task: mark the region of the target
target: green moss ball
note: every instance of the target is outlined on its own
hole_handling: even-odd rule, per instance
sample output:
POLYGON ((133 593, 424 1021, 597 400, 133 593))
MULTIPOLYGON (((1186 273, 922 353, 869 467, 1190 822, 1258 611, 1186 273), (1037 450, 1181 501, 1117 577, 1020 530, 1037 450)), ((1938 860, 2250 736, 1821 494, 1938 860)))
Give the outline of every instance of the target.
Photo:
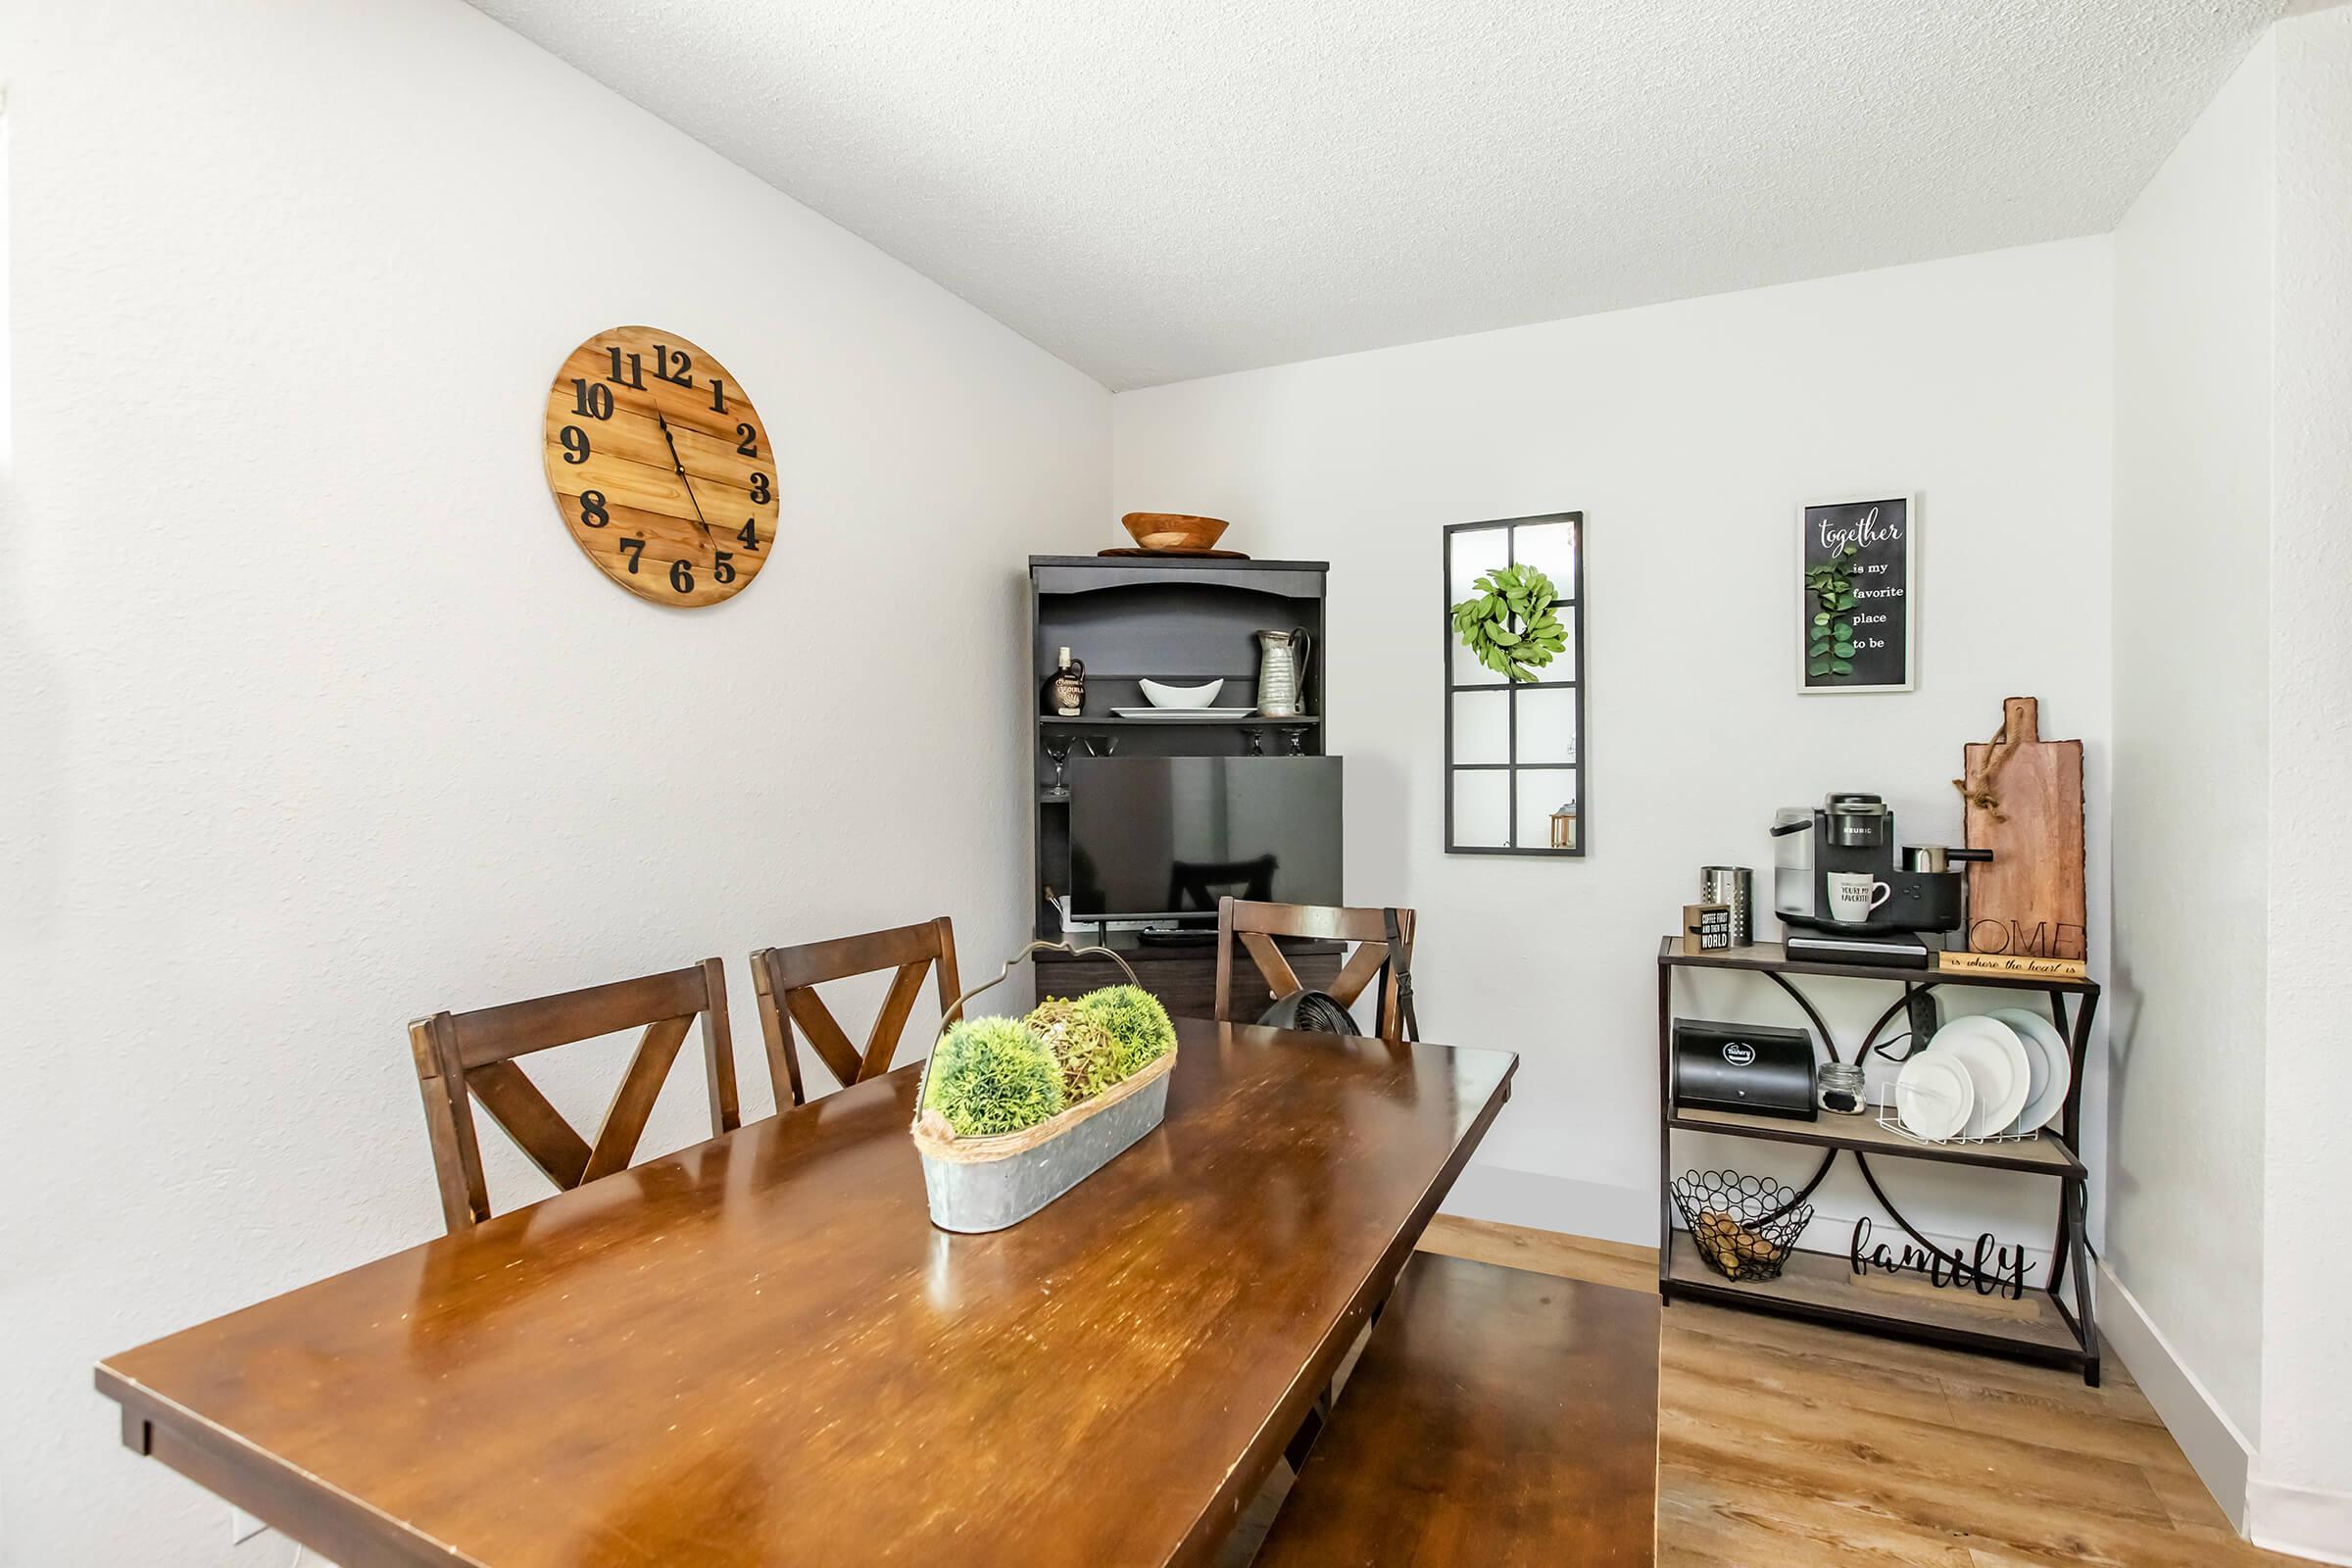
POLYGON ((939 1111, 960 1137, 989 1137, 1019 1131, 1042 1122, 1065 1108, 1060 1068, 1043 1039, 1022 1024, 1007 1018, 986 1017, 957 1023, 935 1050, 922 1108, 939 1111))
POLYGON ((1175 1032, 1167 1011, 1157 999, 1136 986, 1124 985, 1102 988, 1079 999, 1080 1014, 1093 1018, 1108 1032, 1117 1054, 1117 1073, 1122 1080, 1175 1048, 1175 1032))

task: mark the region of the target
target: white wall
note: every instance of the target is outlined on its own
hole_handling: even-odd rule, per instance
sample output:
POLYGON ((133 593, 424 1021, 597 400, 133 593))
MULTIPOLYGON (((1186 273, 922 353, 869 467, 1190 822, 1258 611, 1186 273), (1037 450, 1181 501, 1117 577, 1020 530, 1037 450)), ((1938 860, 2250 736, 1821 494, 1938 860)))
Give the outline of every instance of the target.
MULTIPOLYGON (((2040 695, 2046 733, 2087 740, 2093 890, 2107 886, 2109 738, 2142 786, 2117 803, 2116 941, 2093 892, 2093 954, 2116 953, 2117 1146, 2103 1152, 2105 1075, 2093 1077, 2088 1156, 2115 1181, 2113 1257, 2263 1441, 2254 1478, 2278 1541, 2320 1546, 2348 1482, 2343 1258, 2323 1246, 2342 1172, 2333 869, 2346 863, 2345 466, 2352 11, 2280 24, 2274 111, 2234 84, 2114 242, 2086 239, 1293 366, 1110 398, 1100 387, 453 0, 359 8, 0 1, 0 74, 8 94, 12 455, 0 476, 1 965, 18 1034, 0 1122, 21 1185, 0 1230, 0 1564, 231 1561, 221 1505, 121 1447, 87 1375, 93 1358, 436 1232, 404 1019, 720 954, 728 958, 747 1113, 765 1109, 745 949, 948 909, 973 955, 1002 951, 1025 926, 1020 557, 1097 538, 1103 503, 1232 515, 1242 548, 1334 561, 1330 720, 1351 771, 1350 895, 1420 906, 1428 1031, 1522 1051, 1520 1091, 1459 1194, 1474 1210, 1645 1241, 1656 1213, 1651 950, 1706 860, 1767 865, 1770 809, 1849 786, 1889 794, 1908 841, 1955 841, 1958 746, 1991 732, 2003 695, 2040 695), (536 460, 541 390, 566 348, 606 324, 669 324, 729 362, 784 442, 787 560, 735 603, 687 616, 628 600, 580 560, 553 514, 536 460), (1437 573, 1442 524, 1571 508, 1589 514, 1592 858, 1573 865, 1442 855, 1437 573), (1797 699, 1785 641, 1794 502, 1883 486, 1922 492, 1921 690, 1908 696, 1797 699), (2268 881, 2269 990, 2166 988, 2188 939, 2156 906, 2191 884, 2237 909, 2268 881), (2270 704, 2195 709, 2172 618, 2194 592, 2271 601, 2267 635, 2209 640, 2229 682, 2272 682, 2270 704), (2276 113, 2275 365, 2255 397, 2249 329, 2243 171, 2276 113), (2213 1289, 2254 1227, 2191 1227, 2204 1296, 2157 1249, 2206 1177, 2267 1230, 2262 1293, 2213 1289), (2257 1127, 2185 1039, 2254 1037, 2268 1021, 2268 1104, 2257 1127), (2270 507, 2270 556, 2185 570, 2175 548, 2192 527, 2270 507), (2182 844, 2179 813, 2244 793, 2230 832, 2182 844), (2146 764, 2160 721, 2195 736, 2146 764)), ((1897 1194, 1948 1229, 2046 1233, 2045 1186, 1903 1167, 1897 1194)), ((1774 994, 1725 978, 1685 992, 1684 1011, 1794 1019, 1774 994)), ((700 1136, 700 1081, 681 1071, 647 1147, 700 1136)), ((552 1072, 559 1101, 591 1117, 617 1057, 552 1072)), ((1798 1174, 1801 1156, 1693 1142, 1677 1156, 1798 1174)), ((493 1136, 493 1197, 542 1191, 493 1136)), ((1882 992, 1826 987, 1847 1040, 1882 992)))
POLYGON ((2283 20, 2243 64, 2118 227, 2115 618, 2117 965, 2108 1269, 2123 1291, 2106 1315, 2136 1374, 2225 1507, 2259 1544, 2352 1563, 2352 1357, 2340 1332, 2352 1262, 2325 1242, 2338 1209, 2347 1145, 2334 1110, 2352 1098, 2352 1071, 2337 1038, 2352 996, 2333 935, 2335 866, 2352 855, 2346 808, 2352 774, 2352 636, 2342 612, 2352 581, 2352 11, 2333 9, 2283 20))
MULTIPOLYGON (((97 1357, 438 1233, 405 1019, 724 956, 748 1114, 769 1102, 744 954, 753 946, 951 911, 977 971, 1026 924, 1021 558, 1098 538, 1107 490, 1107 393, 997 324, 454 0, 344 7, 119 2, 0 6, 14 178, 15 466, 0 482, 0 953, 11 1015, 0 1121, 15 1184, 0 1230, 0 1560, 26 1568, 228 1562, 226 1508, 121 1445, 88 1372, 97 1357), (568 348, 606 325, 670 325, 723 358, 758 401, 783 450, 783 557, 735 602, 688 614, 638 603, 602 578, 560 527, 539 467, 544 389, 568 348)), ((659 1109, 649 1150, 702 1137, 701 1074, 683 1067, 659 1109)), ((551 1073, 559 1102, 592 1118, 619 1058, 551 1073)), ((489 1134, 494 1200, 524 1201, 546 1190, 489 1134)), ((240 1549, 235 1562, 274 1568, 292 1553, 282 1539, 240 1549)))
MULTIPOLYGON (((2116 233, 2114 920, 2107 1264, 2238 1439, 2260 1432, 2268 719, 2261 701, 2269 663, 2274 53, 2267 38, 2229 82, 2135 203, 2116 233)), ((2168 1411, 2178 1430, 2197 1412, 2168 1411)), ((2232 1465, 2243 1494, 2243 1445, 2232 1465)), ((2233 1486, 2209 1468, 2218 1494, 2233 1486)))
MULTIPOLYGON (((1328 679, 1332 746, 1349 759, 1348 897, 1420 909, 1422 1020, 1431 1038, 1514 1047, 1523 1056, 1516 1094, 1457 1195, 1460 1207, 1569 1230, 1654 1241, 1656 1179, 1655 948, 1709 861, 1767 867, 1773 808, 1854 787, 1887 794, 1906 842, 1958 842, 1960 746, 1992 733, 2004 695, 2039 695, 2045 735, 2086 739, 2093 887, 2104 887, 2108 746, 2111 314, 2108 243, 2094 238, 1534 326, 1126 393, 1114 399, 1114 495, 1119 509, 1188 510, 1236 519, 1230 542, 1259 554, 1332 560, 1328 679), (1591 858, 1569 863, 1443 855, 1440 537, 1444 523, 1575 509, 1588 514, 1591 858), (1920 689, 1912 695, 1798 698, 1788 643, 1796 506, 1804 497, 1912 487, 1923 499, 1920 689)), ((1887 1180, 1928 1221, 2047 1239, 2053 1212, 2048 1183, 1906 1165, 1887 1180)), ((1683 992, 1687 1013, 1802 1021, 1769 987, 1729 977, 1683 992)), ((1677 1143, 1678 1166, 1715 1158, 1788 1175, 1810 1168, 1801 1151, 1677 1143)), ((1829 983, 1848 1046, 1884 988, 1829 983)), ((1825 1188, 1824 1207, 1848 1217, 1866 1206, 1855 1186, 1825 1188)))
POLYGON ((2352 1152, 2342 1108, 2352 1103, 2352 1059, 2341 1039, 2352 997, 2339 935, 2343 889, 2335 868, 2352 862, 2352 10, 2334 8, 2278 24, 2276 354, 2270 576, 2270 950, 2263 1435, 2249 1498, 2249 1525, 2257 1542, 2352 1564, 2352 1345, 2343 1329, 2352 1297, 2352 1255, 2324 1240, 2338 1227, 2352 1152))

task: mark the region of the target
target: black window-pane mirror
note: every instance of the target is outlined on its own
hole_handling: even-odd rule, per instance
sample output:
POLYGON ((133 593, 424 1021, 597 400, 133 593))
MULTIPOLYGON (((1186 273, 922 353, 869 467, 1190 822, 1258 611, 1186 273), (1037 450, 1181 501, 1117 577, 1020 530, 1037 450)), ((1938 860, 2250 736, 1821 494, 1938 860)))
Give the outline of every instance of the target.
POLYGON ((1585 743, 1583 514, 1566 513, 1448 525, 1444 531, 1446 848, 1447 854, 1496 854, 1582 858, 1590 840, 1590 803, 1585 781, 1590 750, 1585 743), (1531 564, 1549 576, 1559 598, 1553 612, 1567 632, 1566 647, 1530 681, 1516 681, 1484 665, 1454 634, 1451 607, 1478 592, 1477 582, 1489 569, 1531 564))

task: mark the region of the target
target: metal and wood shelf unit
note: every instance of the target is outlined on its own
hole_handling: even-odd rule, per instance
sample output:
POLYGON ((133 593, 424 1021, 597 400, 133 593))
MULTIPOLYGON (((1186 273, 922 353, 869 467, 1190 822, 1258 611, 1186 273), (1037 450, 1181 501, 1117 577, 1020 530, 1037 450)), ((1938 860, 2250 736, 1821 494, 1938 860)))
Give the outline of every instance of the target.
POLYGON ((2085 1217, 2086 1170, 2078 1153, 2085 1051, 2101 989, 2092 981, 1788 959, 1778 942, 1690 955, 1669 936, 1658 954, 1661 1164, 1659 1292, 1665 1302, 1686 1299, 1765 1312, 2078 1370, 2090 1387, 2099 1383, 2100 1362, 2089 1278, 2085 1217), (1832 1061, 1842 1058, 1825 1017, 1789 977, 1826 976, 1899 984, 1903 993, 1876 1021, 1852 1059, 1860 1061, 1906 1009, 1913 992, 1949 984, 2041 992, 2072 1057, 2072 1081, 2057 1129, 2020 1140, 1938 1144, 1919 1142, 1881 1126, 1874 1117, 1825 1116, 1813 1122, 1736 1112, 1676 1107, 1673 1087, 1674 979, 1680 968, 1744 971, 1763 975, 1797 1003, 1832 1061), (1840 1152, 1849 1153, 1884 1210, 1920 1246, 1942 1251, 1918 1231, 1886 1193, 1869 1161, 1878 1155, 2055 1177, 2061 1186, 2048 1283, 2028 1288, 2022 1300, 1982 1303, 1969 1292, 1866 1292, 1843 1256, 1796 1250, 1776 1280, 1736 1283, 1711 1270, 1674 1220, 1672 1134, 1678 1130, 1765 1140, 1823 1149, 1822 1163, 1802 1186, 1798 1201, 1815 1192, 1840 1152))

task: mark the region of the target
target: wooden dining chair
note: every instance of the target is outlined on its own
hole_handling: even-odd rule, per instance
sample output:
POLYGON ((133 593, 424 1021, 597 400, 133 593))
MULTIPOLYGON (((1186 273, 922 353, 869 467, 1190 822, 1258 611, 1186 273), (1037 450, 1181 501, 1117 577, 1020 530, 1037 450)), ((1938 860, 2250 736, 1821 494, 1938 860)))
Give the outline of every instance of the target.
POLYGON ((700 1018, 713 1135, 740 1126, 723 971, 714 956, 687 968, 464 1013, 441 1012, 412 1021, 409 1032, 422 1093, 441 1203, 450 1233, 461 1233, 492 1216, 470 1104, 474 1099, 557 1188, 567 1190, 627 1167, 688 1028, 700 1018), (575 1131, 514 1062, 519 1056, 639 1026, 644 1031, 592 1143, 575 1131))
MULTIPOLYGON (((1378 981, 1376 1029, 1381 1038, 1397 1042, 1412 1038, 1398 998, 1398 965, 1393 962, 1384 908, 1305 906, 1228 899, 1219 900, 1215 978, 1215 1019, 1231 1022, 1233 955, 1237 941, 1250 955, 1276 1000, 1302 988, 1300 982, 1275 942, 1278 937, 1358 943, 1326 992, 1351 1010, 1357 1000, 1378 981)), ((1404 970, 1409 973, 1416 919, 1412 909, 1396 910, 1404 970)))
POLYGON ((778 1109, 806 1104, 807 1099, 793 1035, 796 1022, 839 1084, 846 1087, 886 1073, 927 971, 936 963, 938 1000, 943 1015, 961 991, 951 919, 943 916, 918 924, 811 943, 760 950, 751 958, 771 1080, 778 1109), (816 986, 887 968, 897 970, 861 1050, 855 1045, 815 991, 816 986))

